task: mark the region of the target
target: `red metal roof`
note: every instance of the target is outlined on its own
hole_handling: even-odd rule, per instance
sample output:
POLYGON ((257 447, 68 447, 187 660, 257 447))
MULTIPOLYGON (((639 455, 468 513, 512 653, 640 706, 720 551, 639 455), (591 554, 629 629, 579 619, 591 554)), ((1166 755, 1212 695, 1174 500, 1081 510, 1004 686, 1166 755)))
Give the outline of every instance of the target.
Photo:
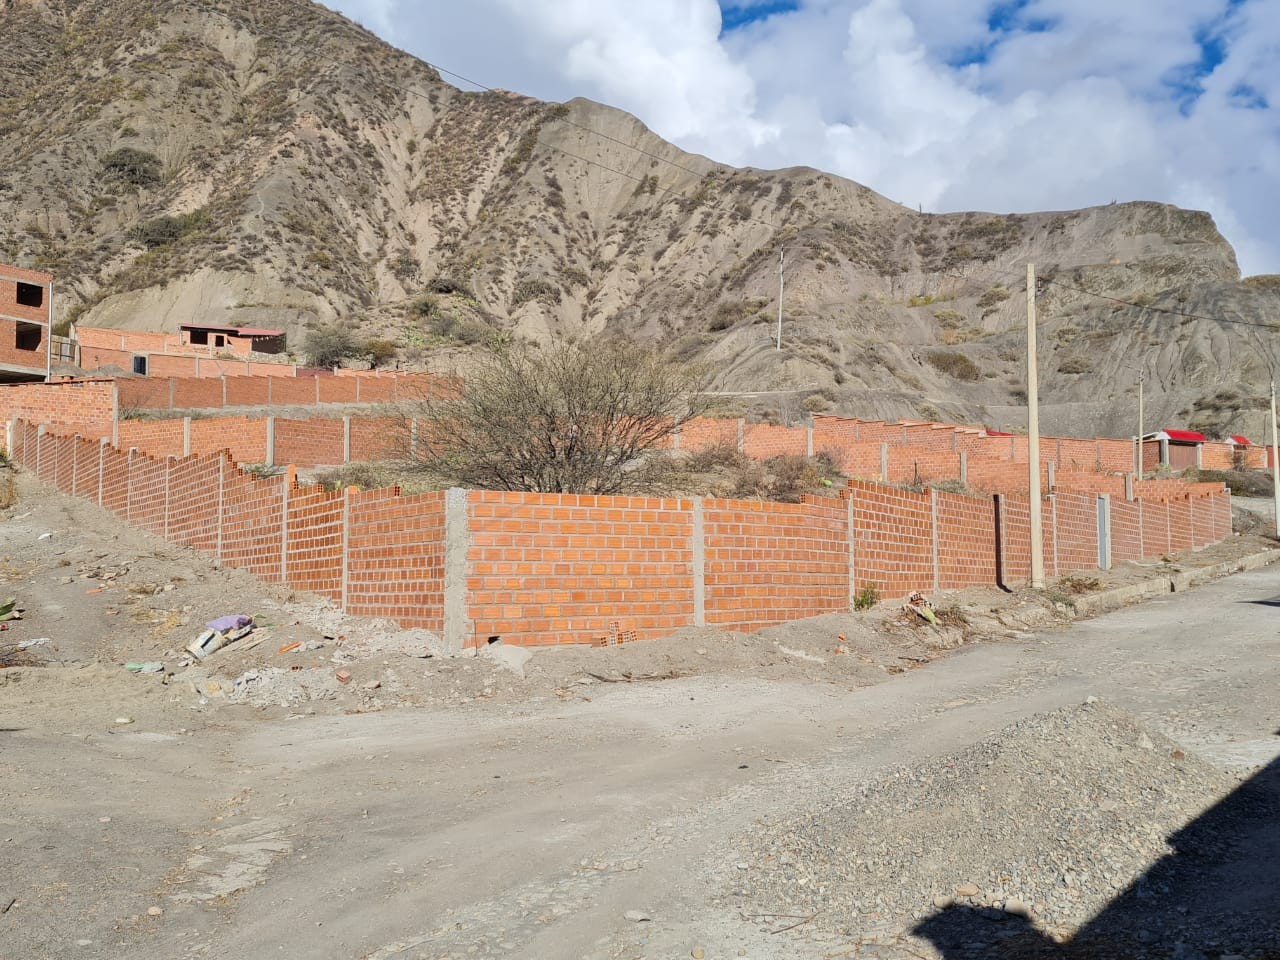
POLYGON ((1170 440, 1177 442, 1200 443, 1207 442, 1207 438, 1204 434, 1194 431, 1170 429, 1166 428, 1165 432, 1170 440))
POLYGON ((1248 438, 1238 435, 1233 435, 1229 438, 1233 444, 1240 446, 1251 446, 1252 444, 1248 438))
POLYGON ((1015 435, 1007 432, 996 431, 990 430, 989 428, 984 431, 988 437, 1010 437, 1015 435))
POLYGON ((252 337, 276 337, 285 335, 285 331, 271 329, 190 323, 179 323, 180 329, 189 330, 201 330, 213 332, 226 333, 233 335, 252 337))

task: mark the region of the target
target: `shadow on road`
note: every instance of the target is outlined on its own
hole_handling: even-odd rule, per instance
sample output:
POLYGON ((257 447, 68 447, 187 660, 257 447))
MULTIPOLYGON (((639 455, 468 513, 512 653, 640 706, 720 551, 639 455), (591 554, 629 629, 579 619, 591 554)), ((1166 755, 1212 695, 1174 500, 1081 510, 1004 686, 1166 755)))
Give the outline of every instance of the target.
POLYGON ((934 913, 914 927, 914 934, 930 941, 947 960, 1039 960, 1224 960, 1230 956, 1259 960, 1280 960, 1280 762, 1278 758, 1241 785, 1238 789, 1168 839, 1173 851, 1158 861, 1064 944, 1047 937, 1028 917, 995 909, 952 906, 934 913))

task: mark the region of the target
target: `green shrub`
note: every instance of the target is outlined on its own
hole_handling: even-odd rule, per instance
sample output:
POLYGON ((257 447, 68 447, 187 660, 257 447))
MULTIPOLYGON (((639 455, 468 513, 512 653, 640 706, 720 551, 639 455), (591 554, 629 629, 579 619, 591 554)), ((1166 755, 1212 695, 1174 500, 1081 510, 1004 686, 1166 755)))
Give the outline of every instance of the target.
POLYGON ((874 607, 879 601, 879 594, 877 585, 873 582, 867 582, 855 595, 853 603, 854 609, 858 611, 865 611, 874 607))
POLYGON ((375 367, 395 357, 396 353, 396 343, 388 338, 374 338, 365 342, 363 350, 364 354, 369 357, 371 365, 375 367))
POLYGON ((469 287, 463 282, 452 277, 441 275, 433 279, 428 285, 428 290, 433 293, 440 294, 454 294, 470 298, 473 296, 469 287))
POLYGON ((141 244, 150 250, 173 242, 188 234, 198 231, 208 225, 208 216, 202 209, 183 215, 165 215, 142 222, 134 226, 129 232, 130 239, 141 244))
POLYGON ((515 307, 534 300, 552 304, 560 302, 561 292, 556 285, 542 278, 525 277, 518 280, 515 285, 512 296, 512 306, 515 307))
POLYGON ((342 359, 356 354, 359 350, 351 332, 345 328, 332 325, 310 332, 304 342, 304 349, 309 364, 318 367, 329 367, 335 365, 342 359))
POLYGON ((978 308, 983 309, 994 307, 1010 298, 1011 294, 1004 286, 995 286, 984 293, 977 302, 978 308))
POLYGON ((163 166, 160 160, 152 154, 133 148, 119 148, 103 156, 101 161, 104 171, 111 176, 137 186, 152 185, 161 181, 163 166))
POLYGON ((962 381, 977 381, 981 375, 981 371, 971 359, 963 354, 947 351, 932 351, 926 355, 929 363, 942 373, 962 381))

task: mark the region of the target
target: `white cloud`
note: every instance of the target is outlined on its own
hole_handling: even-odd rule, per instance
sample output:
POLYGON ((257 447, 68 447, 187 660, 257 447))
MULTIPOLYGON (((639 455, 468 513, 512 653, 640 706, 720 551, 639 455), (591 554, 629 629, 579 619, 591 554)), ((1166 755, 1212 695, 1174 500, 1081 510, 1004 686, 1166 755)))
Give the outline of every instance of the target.
POLYGON ((1280 72, 1280 3, 1267 0, 1027 0, 1018 7, 994 0, 813 0, 724 34, 715 0, 474 0, 466 5, 434 0, 337 0, 336 6, 411 52, 489 83, 556 100, 584 95, 631 111, 665 138, 724 162, 761 166, 810 165, 854 178, 901 202, 933 209, 1061 209, 1128 199, 1152 199, 1208 208, 1235 245, 1245 272, 1280 272, 1280 72), (1204 40, 1214 39, 1217 55, 1205 59, 1204 40))

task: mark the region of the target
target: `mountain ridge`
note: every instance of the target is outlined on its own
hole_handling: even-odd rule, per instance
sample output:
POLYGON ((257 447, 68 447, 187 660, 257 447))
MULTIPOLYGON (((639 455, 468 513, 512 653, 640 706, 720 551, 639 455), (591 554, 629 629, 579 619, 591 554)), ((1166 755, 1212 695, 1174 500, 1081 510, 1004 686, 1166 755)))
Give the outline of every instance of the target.
POLYGON ((1257 387, 1268 375, 1257 339, 1274 320, 1280 294, 1241 281, 1233 251, 1207 214, 1144 201, 1060 212, 924 214, 895 203, 867 187, 811 168, 739 169, 679 150, 624 112, 582 98, 555 105, 506 91, 464 92, 444 82, 437 71, 329 10, 303 0, 267 0, 246 9, 226 1, 157 0, 142 16, 120 0, 0 0, 9 29, 0 44, 0 214, 0 258, 54 271, 73 318, 94 325, 171 329, 185 319, 285 327, 296 344, 309 328, 337 322, 396 341, 406 362, 445 365, 484 338, 590 336, 609 330, 651 340, 676 356, 712 364, 719 391, 792 390, 775 412, 785 417, 826 409, 867 416, 931 416, 1017 427, 1020 414, 1023 266, 1030 259, 1055 283, 1041 291, 1042 410, 1051 429, 1130 434, 1138 369, 1146 372, 1149 418, 1241 433, 1258 429, 1257 387), (779 248, 787 255, 783 351, 773 349, 779 248), (1152 308, 1244 318, 1258 327, 1179 320, 1152 308), (1080 293, 1073 287, 1137 304, 1133 309, 1080 293))

